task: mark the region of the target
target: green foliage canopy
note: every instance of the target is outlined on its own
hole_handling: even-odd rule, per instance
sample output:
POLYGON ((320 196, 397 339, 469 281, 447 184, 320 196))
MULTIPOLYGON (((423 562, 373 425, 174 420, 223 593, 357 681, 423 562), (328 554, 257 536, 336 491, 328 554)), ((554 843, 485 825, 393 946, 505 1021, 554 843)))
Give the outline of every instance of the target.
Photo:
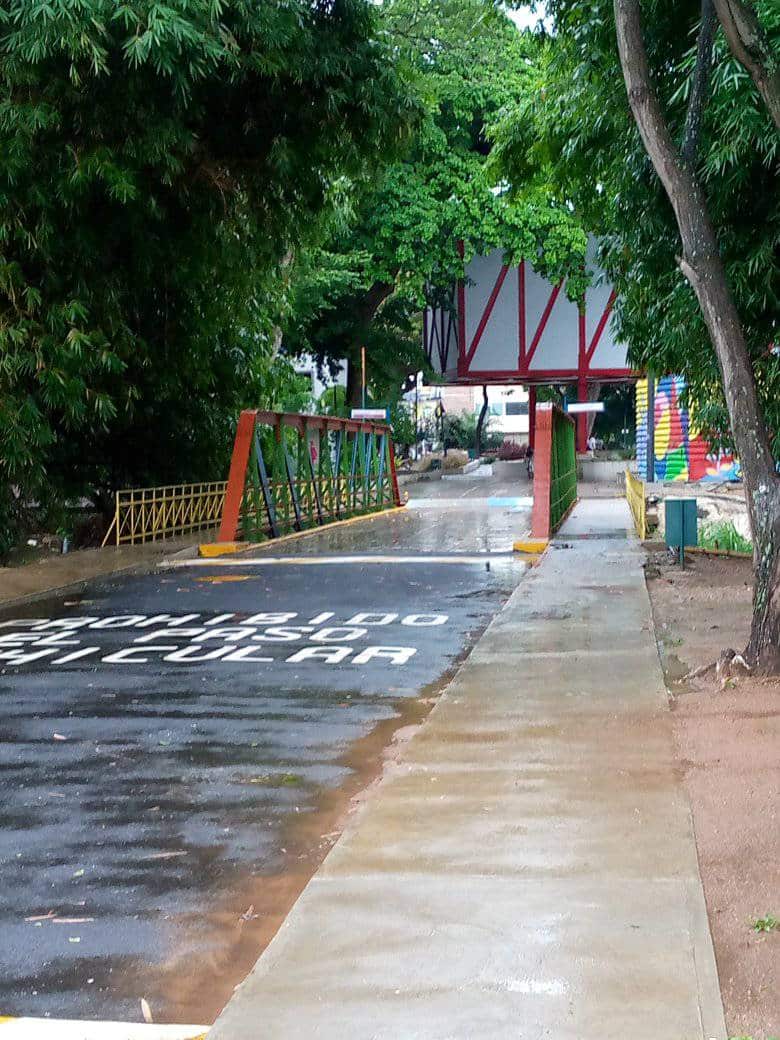
MULTIPOLYGON (((586 226, 601 237, 603 263, 619 294, 616 318, 635 367, 685 375, 697 412, 697 420, 728 444, 728 420, 722 395, 718 365, 692 289, 678 269, 679 237, 670 205, 642 145, 629 109, 616 46, 612 0, 551 0, 546 6, 555 26, 535 70, 536 86, 505 112, 497 128, 494 158, 508 181, 524 190, 529 178, 553 186, 559 200, 568 202, 586 226)), ((769 349, 780 337, 780 194, 778 176, 780 139, 746 71, 731 55, 721 31, 716 36, 710 95, 705 108, 697 164, 756 371, 760 396, 780 454, 780 358, 769 349)), ((643 29, 656 87, 677 142, 681 139, 695 58, 696 34, 702 5, 696 0, 648 0, 643 29)), ((758 0, 755 8, 780 61, 780 7, 771 0, 758 0)))
POLYGON ((230 421, 241 404, 269 403, 270 369, 279 324, 290 304, 286 257, 313 233, 339 177, 358 177, 400 143, 413 105, 375 33, 376 13, 365 0, 272 3, 267 0, 8 0, 0 5, 0 541, 7 540, 14 505, 51 492, 88 493, 127 482, 212 477, 230 437, 230 421))
POLYGON ((519 32, 504 12, 488 0, 385 0, 381 18, 398 64, 418 93, 424 112, 404 158, 388 163, 374 183, 349 195, 342 222, 335 227, 326 248, 313 260, 313 275, 302 274, 296 320, 285 338, 291 352, 308 349, 324 361, 346 359, 356 364, 362 344, 367 348, 375 395, 393 398, 406 374, 422 368, 420 310, 425 301, 446 299, 454 280, 463 273, 464 261, 499 246, 511 259, 533 258, 536 267, 553 277, 571 275, 570 292, 577 295, 584 286, 581 267, 587 238, 565 203, 551 193, 541 177, 527 183, 510 198, 490 162, 490 126, 508 106, 519 105, 534 87, 540 43, 533 35, 519 32), (456 247, 463 241, 463 259, 456 247))

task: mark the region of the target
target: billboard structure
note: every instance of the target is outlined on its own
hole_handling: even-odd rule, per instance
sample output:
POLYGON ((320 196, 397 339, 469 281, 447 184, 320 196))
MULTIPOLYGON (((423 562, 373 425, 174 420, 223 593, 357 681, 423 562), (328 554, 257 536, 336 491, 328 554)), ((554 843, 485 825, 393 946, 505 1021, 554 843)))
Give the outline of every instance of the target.
MULTIPOLYGON (((539 274, 528 259, 512 265, 505 263, 504 251, 497 249, 485 256, 475 257, 466 265, 465 277, 452 287, 445 305, 425 310, 423 326, 424 348, 434 371, 450 383, 489 384, 518 382, 529 386, 531 417, 535 410, 535 387, 540 384, 576 383, 578 401, 588 401, 588 384, 633 380, 639 375, 628 366, 625 346, 617 340, 613 327, 614 292, 594 263, 595 243, 591 243, 587 260, 589 268, 596 271, 594 282, 587 290, 582 308, 567 298, 563 281, 553 284, 539 274)), ((585 450, 587 416, 578 417, 578 450, 585 450)))

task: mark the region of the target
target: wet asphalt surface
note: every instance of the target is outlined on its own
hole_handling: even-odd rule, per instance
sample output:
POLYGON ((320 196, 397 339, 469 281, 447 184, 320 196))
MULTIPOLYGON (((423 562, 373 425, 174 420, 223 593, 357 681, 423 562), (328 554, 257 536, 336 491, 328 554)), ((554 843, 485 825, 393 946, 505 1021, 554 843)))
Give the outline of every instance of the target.
MULTIPOLYGON (((523 575, 523 565, 495 557, 488 562, 430 563, 423 555, 415 563, 200 566, 95 583, 79 598, 63 596, 0 615, 0 992, 0 1014, 139 1020, 141 996, 154 992, 157 969, 175 955, 202 957, 221 943, 205 912, 246 883, 247 876, 277 876, 285 870, 284 834, 293 816, 315 812, 323 791, 340 787, 350 778, 349 749, 381 723, 401 715, 403 702, 430 691, 473 643, 523 575)), ((388 548, 399 522, 389 517, 356 526, 353 538, 338 535, 338 551, 388 548)), ((458 523, 431 510, 424 521, 414 517, 403 547, 447 548, 435 529, 458 523)), ((457 524, 459 549, 482 538, 487 513, 474 510, 457 524)), ((334 551, 334 531, 300 541, 300 552, 334 551)), ((158 994, 158 1020, 168 1020, 163 998, 158 994)), ((486 549, 506 549, 504 534, 486 549)), ((517 531, 516 516, 504 524, 517 531)))

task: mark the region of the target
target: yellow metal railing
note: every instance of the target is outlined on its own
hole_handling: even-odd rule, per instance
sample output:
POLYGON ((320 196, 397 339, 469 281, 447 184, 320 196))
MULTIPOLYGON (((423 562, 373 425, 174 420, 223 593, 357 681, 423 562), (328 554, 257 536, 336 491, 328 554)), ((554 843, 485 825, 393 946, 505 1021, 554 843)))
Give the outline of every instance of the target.
POLYGON ((103 541, 103 547, 110 541, 117 545, 148 542, 186 534, 216 526, 220 523, 227 485, 226 481, 130 489, 116 492, 114 517, 103 541))
POLYGON ((647 534, 647 517, 645 487, 644 483, 632 474, 627 467, 625 474, 625 491, 627 500, 632 513, 637 534, 641 541, 645 541, 647 534))

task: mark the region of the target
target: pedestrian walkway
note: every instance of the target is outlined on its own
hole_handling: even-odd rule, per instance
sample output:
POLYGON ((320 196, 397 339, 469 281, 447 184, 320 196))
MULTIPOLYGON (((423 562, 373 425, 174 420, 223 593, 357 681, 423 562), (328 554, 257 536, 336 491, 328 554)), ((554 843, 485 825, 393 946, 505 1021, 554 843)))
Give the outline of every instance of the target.
POLYGON ((209 1040, 291 1040, 298 1037, 334 1040, 531 1040, 723 1040, 725 1029, 688 805, 675 769, 667 702, 655 646, 648 597, 625 501, 581 501, 555 543, 497 616, 402 757, 367 801, 305 890, 278 934, 209 1033, 209 1040))

